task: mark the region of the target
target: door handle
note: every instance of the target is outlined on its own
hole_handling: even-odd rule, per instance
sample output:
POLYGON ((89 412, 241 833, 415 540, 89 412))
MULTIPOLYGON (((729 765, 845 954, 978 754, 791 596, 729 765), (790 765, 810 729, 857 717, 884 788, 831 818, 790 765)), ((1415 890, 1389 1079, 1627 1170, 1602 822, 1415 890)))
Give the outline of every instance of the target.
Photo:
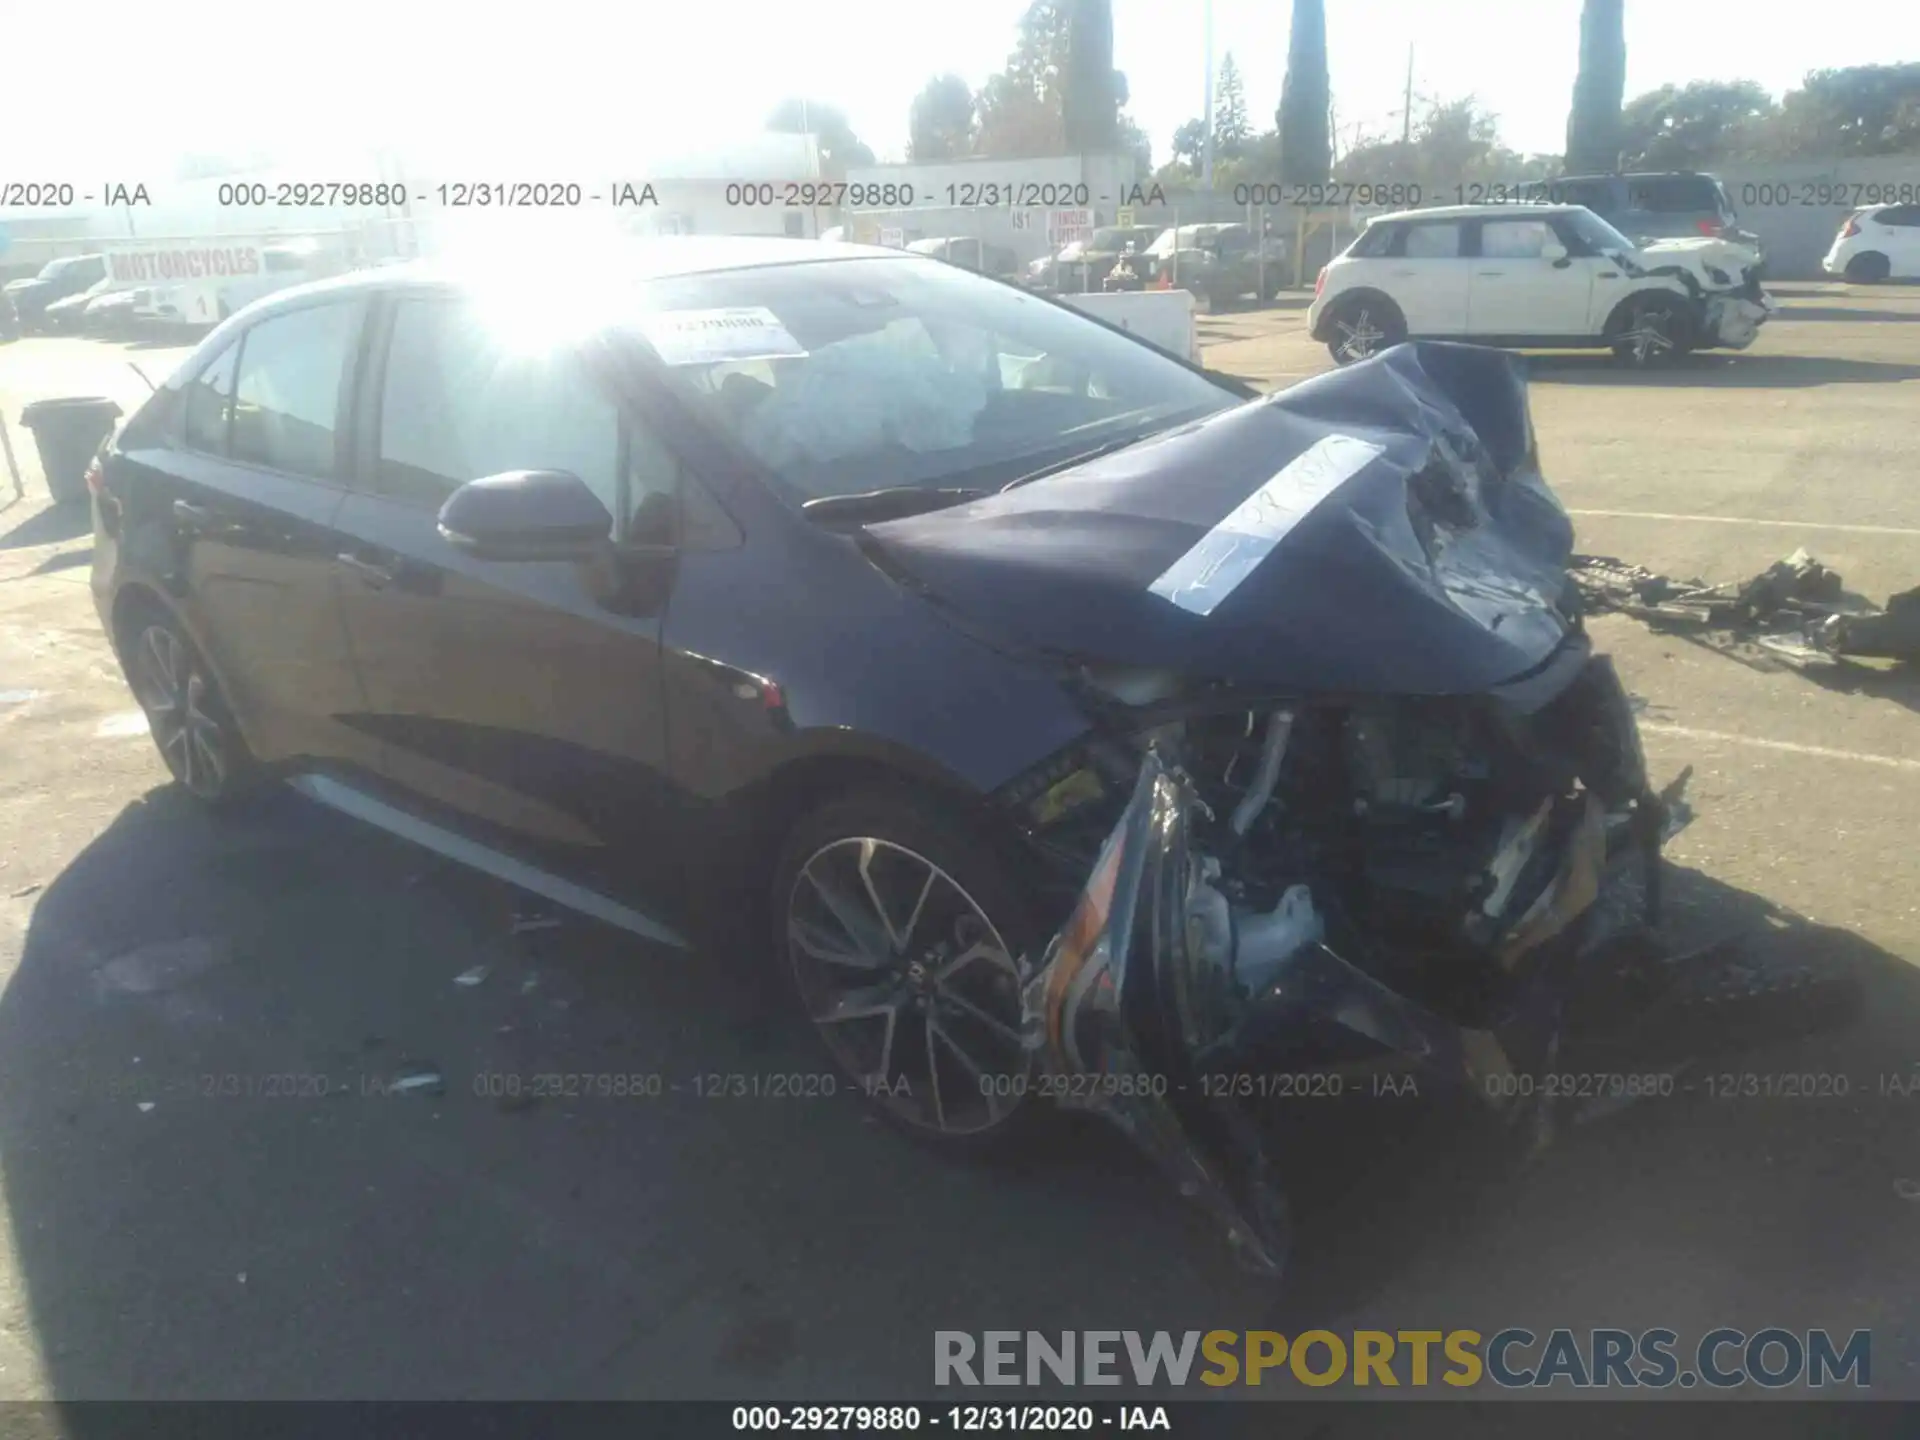
POLYGON ((174 520, 182 527, 191 530, 198 530, 212 526, 215 521, 214 513, 207 508, 190 503, 184 500, 177 499, 172 502, 171 510, 174 520))
POLYGON ((1479 278, 1499 278, 1504 276, 1505 272, 1501 271, 1484 271, 1476 273, 1479 278))
POLYGON ((358 575, 363 582, 371 588, 383 588, 394 581, 398 576, 397 570, 386 567, 349 552, 341 552, 336 557, 337 561, 358 575))

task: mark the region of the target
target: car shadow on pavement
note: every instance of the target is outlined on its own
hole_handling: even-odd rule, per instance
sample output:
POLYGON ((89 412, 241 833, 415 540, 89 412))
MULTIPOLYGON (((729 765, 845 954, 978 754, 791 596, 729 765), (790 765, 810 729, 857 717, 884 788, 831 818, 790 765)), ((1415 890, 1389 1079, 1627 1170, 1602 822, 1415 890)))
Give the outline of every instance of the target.
POLYGON ((55 544, 77 538, 90 532, 93 526, 90 507, 82 504, 46 505, 0 536, 0 550, 55 544))
POLYGON ((1851 322, 1920 322, 1920 309, 1906 311, 1851 309, 1845 307, 1789 304, 1783 307, 1778 318, 1782 320, 1795 321, 1805 320, 1851 322))
POLYGON ((1526 358, 1529 379, 1546 383, 1746 388, 1796 388, 1845 383, 1890 383, 1920 378, 1920 365, 1899 362, 1789 355, 1696 353, 1669 367, 1644 371, 1632 370, 1605 353, 1532 354, 1526 358))
MULTIPOLYGON (((1293 1163, 1299 1230, 1295 1264, 1265 1323, 1289 1335, 1312 1327, 1407 1326, 1410 1303, 1440 1329, 1469 1314, 1483 1327, 1632 1324, 1739 1324, 1762 1309, 1788 1323, 1844 1325, 1909 1293, 1919 1265, 1907 1260, 1914 1205, 1897 1183, 1920 1172, 1920 1070, 1911 1039, 1920 1027, 1920 971, 1857 934, 1779 912, 1759 897, 1679 867, 1669 868, 1670 937, 1680 951, 1726 933, 1749 936, 1734 953, 1774 974, 1799 965, 1834 983, 1808 994, 1672 1007, 1629 1036, 1568 1048, 1555 1068, 1572 1076, 1673 1075, 1668 1094, 1564 1115, 1550 1144, 1532 1151, 1513 1134, 1422 1098, 1394 1119, 1391 1100, 1373 1104, 1395 1143, 1337 1141, 1293 1163)), ((1882 1330, 1876 1347, 1906 1343, 1882 1330)), ((1890 1354, 1875 1376, 1895 1374, 1890 1354)))
POLYGON ((169 786, 127 806, 36 898, 18 966, 0 999, 0 1167, 19 1273, 12 1330, 38 1348, 54 1398, 917 1398, 930 1389, 934 1330, 1008 1323, 1043 1329, 1241 1325, 1256 1319, 1270 1287, 1235 1271, 1222 1242, 1189 1232, 1189 1211, 1114 1134, 1067 1124, 1039 1158, 978 1165, 930 1154, 879 1123, 801 1034, 714 964, 529 907, 517 893, 284 793, 244 815, 212 819, 169 786))

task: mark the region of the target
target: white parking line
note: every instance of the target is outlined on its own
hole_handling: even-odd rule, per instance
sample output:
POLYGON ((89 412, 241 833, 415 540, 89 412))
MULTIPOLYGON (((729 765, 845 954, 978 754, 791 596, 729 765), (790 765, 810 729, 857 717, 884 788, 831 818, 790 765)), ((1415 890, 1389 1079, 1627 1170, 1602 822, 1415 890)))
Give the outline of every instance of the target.
POLYGON ((1566 513, 1579 517, 1616 518, 1665 522, 1695 522, 1805 530, 1824 530, 1901 537, 1920 537, 1920 528, 1912 528, 1789 520, 1760 519, 1745 517, 1583 509, 1571 509, 1566 513))
POLYGON ((1701 741, 1743 745, 1814 757, 1868 763, 1911 772, 1920 772, 1920 760, 1844 750, 1762 738, 1740 734, 1699 729, 1643 720, 1639 728, 1643 732, 1701 741))

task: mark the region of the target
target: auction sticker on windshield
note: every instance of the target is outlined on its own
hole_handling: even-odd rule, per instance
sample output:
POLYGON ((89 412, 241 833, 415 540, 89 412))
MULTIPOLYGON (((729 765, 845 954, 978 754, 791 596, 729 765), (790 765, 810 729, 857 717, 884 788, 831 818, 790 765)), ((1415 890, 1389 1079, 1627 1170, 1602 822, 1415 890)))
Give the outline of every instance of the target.
POLYGON ((663 311, 643 317, 638 328, 667 365, 677 366, 757 359, 802 358, 809 353, 795 341, 778 317, 764 306, 695 310, 663 311))

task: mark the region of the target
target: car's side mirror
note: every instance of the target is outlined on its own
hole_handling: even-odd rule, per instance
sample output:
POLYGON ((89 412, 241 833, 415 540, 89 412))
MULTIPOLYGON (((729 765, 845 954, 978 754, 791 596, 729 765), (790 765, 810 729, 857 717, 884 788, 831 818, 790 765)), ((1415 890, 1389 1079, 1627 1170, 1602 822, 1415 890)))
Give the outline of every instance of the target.
POLYGON ((512 471, 478 479, 460 487, 444 502, 438 517, 439 532, 451 546, 479 558, 498 560, 560 560, 584 558, 609 541, 614 521, 606 506, 578 476, 564 471, 512 471))

